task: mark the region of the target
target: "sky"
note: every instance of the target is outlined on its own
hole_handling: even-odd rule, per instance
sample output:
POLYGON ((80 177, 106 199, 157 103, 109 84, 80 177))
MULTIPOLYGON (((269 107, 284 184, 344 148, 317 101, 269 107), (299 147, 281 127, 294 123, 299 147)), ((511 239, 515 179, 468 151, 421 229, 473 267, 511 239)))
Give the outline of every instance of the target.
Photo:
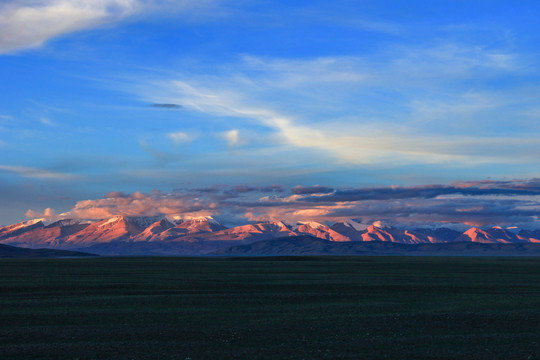
POLYGON ((0 5, 0 224, 10 224, 31 217, 69 217, 98 218, 116 214, 129 215, 179 214, 216 216, 229 224, 274 219, 333 221, 352 217, 366 224, 373 221, 406 224, 501 224, 540 228, 540 45, 540 4, 533 1, 351 1, 77 0, 3 0, 0 5))

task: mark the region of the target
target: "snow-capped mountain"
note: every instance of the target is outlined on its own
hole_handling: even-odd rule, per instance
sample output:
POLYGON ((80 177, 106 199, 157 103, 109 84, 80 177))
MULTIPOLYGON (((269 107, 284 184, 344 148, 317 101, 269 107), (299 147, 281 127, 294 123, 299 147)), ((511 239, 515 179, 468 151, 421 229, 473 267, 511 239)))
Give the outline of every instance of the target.
POLYGON ((80 231, 67 237, 61 245, 64 247, 88 246, 99 243, 118 241, 128 241, 133 237, 145 230, 140 224, 145 224, 140 218, 136 218, 121 216, 116 216, 96 222, 90 224, 80 231))
POLYGON ((230 240, 246 242, 269 239, 272 238, 292 236, 296 235, 296 233, 291 226, 279 221, 273 222, 264 222, 239 226, 222 230, 211 235, 209 238, 217 241, 230 240))
MULTIPOLYGON (((107 253, 108 243, 116 249, 137 247, 139 253, 153 253, 166 254, 170 249, 191 248, 197 247, 198 253, 204 253, 205 249, 213 249, 222 248, 228 244, 248 244, 253 242, 272 239, 307 235, 334 242, 378 242, 402 244, 428 244, 458 242, 503 244, 508 243, 540 243, 540 230, 527 231, 512 227, 505 229, 498 227, 483 229, 474 227, 462 233, 448 228, 418 228, 407 230, 390 227, 372 225, 366 228, 362 225, 352 220, 333 224, 331 227, 317 222, 299 222, 292 224, 281 221, 268 221, 227 228, 211 217, 182 218, 181 216, 170 216, 152 217, 115 216, 101 220, 91 221, 68 219, 61 220, 48 224, 42 219, 35 219, 0 228, 0 243, 33 248, 42 247, 73 249, 82 249, 99 246, 103 253, 107 253)), ((130 250, 124 252, 129 254, 130 250)))
POLYGON ((476 227, 469 229, 456 239, 456 241, 467 241, 483 243, 509 243, 530 242, 534 242, 529 238, 503 229, 499 226, 483 230, 476 227))
POLYGON ((162 233, 170 229, 175 227, 175 224, 166 218, 157 221, 153 223, 147 227, 139 234, 134 237, 133 241, 152 241, 162 233))
POLYGON ((339 233, 327 226, 316 222, 299 222, 295 229, 298 234, 309 234, 322 239, 333 241, 351 241, 351 239, 346 236, 339 233))
POLYGON ((6 243, 17 246, 34 247, 60 247, 65 239, 74 234, 86 228, 89 224, 82 221, 75 220, 71 221, 61 220, 50 224, 46 226, 41 219, 35 219, 18 225, 14 227, 9 227, 8 231, 1 231, 6 228, 0 228, 0 233, 5 234, 0 238, 5 238, 9 241, 0 241, 6 243))
POLYGON ((167 218, 163 219, 159 226, 156 224, 151 225, 153 228, 153 234, 151 234, 146 230, 134 240, 141 241, 139 240, 152 241, 172 241, 182 237, 185 237, 189 235, 198 235, 211 233, 226 229, 226 227, 221 224, 210 216, 204 217, 191 218, 184 220, 175 220, 176 224, 171 223, 167 218))
POLYGON ((11 225, 0 228, 0 239, 5 238, 16 236, 32 230, 37 228, 41 228, 45 226, 43 220, 44 219, 34 219, 30 220, 11 225))

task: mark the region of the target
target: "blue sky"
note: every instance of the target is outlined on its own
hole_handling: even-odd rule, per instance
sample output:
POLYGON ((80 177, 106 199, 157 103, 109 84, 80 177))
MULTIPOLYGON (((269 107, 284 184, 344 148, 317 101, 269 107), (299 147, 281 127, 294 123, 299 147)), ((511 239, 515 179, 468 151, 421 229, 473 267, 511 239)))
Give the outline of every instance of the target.
POLYGON ((317 185, 352 188, 449 184, 460 181, 532 179, 540 177, 540 70, 539 65, 540 5, 532 1, 319 1, 265 1, 39 0, 7 0, 0 5, 0 187, 0 224, 21 220, 28 208, 37 213, 52 207, 59 213, 71 210, 78 200, 98 199, 113 191, 148 193, 155 189, 168 193, 213 186, 266 186, 274 184, 287 188, 317 185))

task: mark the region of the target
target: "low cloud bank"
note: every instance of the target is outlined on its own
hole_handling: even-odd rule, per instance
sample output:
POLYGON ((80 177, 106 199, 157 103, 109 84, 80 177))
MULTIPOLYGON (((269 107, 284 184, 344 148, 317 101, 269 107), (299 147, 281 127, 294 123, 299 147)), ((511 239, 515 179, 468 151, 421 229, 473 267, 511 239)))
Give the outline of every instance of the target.
POLYGON ((192 216, 212 215, 232 224, 250 221, 282 220, 291 221, 313 220, 323 222, 334 222, 352 218, 359 219, 366 225, 380 220, 386 224, 401 226, 413 226, 462 224, 479 226, 500 225, 518 225, 525 228, 540 228, 540 179, 525 180, 460 182, 449 185, 427 185, 403 187, 402 186, 336 189, 322 185, 296 186, 288 189, 278 185, 259 187, 245 185, 225 186, 216 186, 208 188, 180 189, 167 193, 156 190, 148 193, 136 193, 112 192, 99 199, 78 201, 70 211, 60 214, 49 208, 43 211, 29 210, 26 217, 42 217, 50 219, 69 218, 98 219, 116 215, 137 216, 173 215, 192 216))

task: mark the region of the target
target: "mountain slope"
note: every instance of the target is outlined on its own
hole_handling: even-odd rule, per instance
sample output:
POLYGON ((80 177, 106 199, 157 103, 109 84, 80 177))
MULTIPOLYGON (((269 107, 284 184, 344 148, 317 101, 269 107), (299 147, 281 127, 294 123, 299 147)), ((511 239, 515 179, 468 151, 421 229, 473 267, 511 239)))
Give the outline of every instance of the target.
POLYGON ((205 235, 227 229, 227 228, 215 220, 211 217, 200 217, 183 221, 172 227, 166 224, 162 226, 163 232, 157 232, 153 235, 146 237, 146 240, 155 242, 160 241, 174 241, 189 236, 205 234, 205 235))
POLYGON ((23 248, 7 245, 0 244, 0 258, 4 258, 35 257, 52 257, 56 258, 61 257, 80 257, 97 256, 89 253, 82 252, 64 250, 48 249, 33 249, 23 248))
POLYGON ((139 219, 122 216, 116 216, 111 218, 96 222, 89 225, 82 230, 68 237, 63 241, 62 246, 73 247, 89 246, 98 243, 103 243, 122 240, 128 240, 132 237, 141 233, 144 229, 140 224, 139 219))
POLYGON ((454 241, 466 241, 484 243, 507 243, 528 242, 528 238, 520 237, 512 232, 506 231, 499 227, 495 227, 488 229, 484 230, 474 227, 465 232, 454 241))
POLYGON ((327 226, 316 222, 300 222, 295 230, 299 234, 307 234, 315 236, 315 237, 332 241, 342 242, 345 241, 351 241, 350 238, 339 233, 327 226))
POLYGON ((24 227, 4 238, 6 243, 15 246, 21 246, 34 248, 41 247, 59 247, 63 245, 64 240, 69 236, 79 232, 86 228, 90 224, 86 223, 68 220, 61 220, 46 226, 41 221, 31 226, 24 227))
POLYGON ((352 220, 347 221, 335 223, 330 228, 334 231, 349 238, 352 241, 363 241, 362 235, 366 230, 358 223, 352 220))
POLYGON ((280 221, 275 222, 264 222, 239 226, 233 228, 221 230, 210 235, 207 239, 218 241, 226 240, 248 242, 279 237, 293 236, 298 234, 292 230, 291 227, 280 221))
POLYGON ((276 239, 266 240, 244 245, 237 245, 229 248, 216 251, 212 255, 231 256, 243 256, 310 255, 371 255, 386 256, 390 255, 405 256, 535 256, 540 256, 540 244, 530 243, 523 243, 513 244, 461 242, 425 244, 404 244, 385 241, 353 242, 333 242, 305 235, 276 239))
POLYGON ((18 236, 32 230, 44 227, 42 219, 34 219, 3 227, 0 228, 0 239, 18 236))

